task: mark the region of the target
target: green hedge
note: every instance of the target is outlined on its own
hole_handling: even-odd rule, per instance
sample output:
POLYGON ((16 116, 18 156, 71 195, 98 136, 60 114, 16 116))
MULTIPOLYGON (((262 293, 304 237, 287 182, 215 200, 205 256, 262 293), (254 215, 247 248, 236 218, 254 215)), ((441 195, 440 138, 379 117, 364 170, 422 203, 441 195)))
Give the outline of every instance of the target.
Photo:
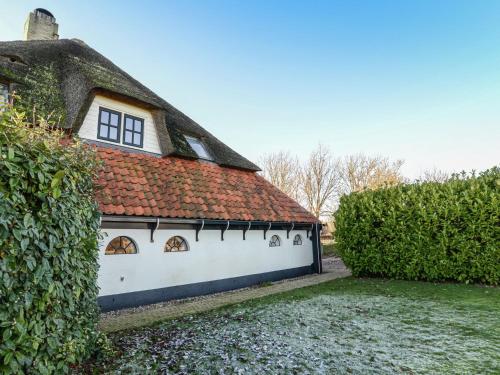
POLYGON ((45 122, 35 127, 27 125, 23 114, 10 110, 0 113, 0 373, 31 373, 35 374, 62 373, 69 371, 70 365, 86 357, 98 338, 96 326, 98 312, 96 303, 97 291, 96 281, 97 271, 99 216, 94 199, 94 179, 97 163, 93 151, 78 142, 62 145, 63 132, 51 129, 45 122))
POLYGON ((498 284, 500 280, 500 168, 496 167, 477 175, 458 175, 444 183, 418 183, 351 194, 341 199, 339 208, 335 216, 337 249, 343 260, 356 276, 376 276, 412 280, 475 282, 498 284))

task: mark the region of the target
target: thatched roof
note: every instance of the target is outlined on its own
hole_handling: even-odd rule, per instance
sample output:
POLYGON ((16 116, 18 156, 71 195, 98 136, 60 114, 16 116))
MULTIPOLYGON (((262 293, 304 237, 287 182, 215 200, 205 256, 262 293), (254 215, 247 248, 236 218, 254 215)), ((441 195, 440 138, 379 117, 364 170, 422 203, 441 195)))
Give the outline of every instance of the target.
POLYGON ((191 158, 198 158, 182 135, 185 134, 201 138, 209 148, 217 164, 256 171, 260 168, 228 147, 186 115, 178 110, 118 67, 105 57, 81 41, 74 39, 62 39, 60 40, 41 40, 0 42, 0 77, 15 82, 22 82, 31 68, 42 66, 51 66, 55 71, 60 92, 65 104, 66 116, 65 127, 77 132, 81 125, 94 96, 99 93, 105 93, 150 109, 154 117, 163 155, 175 155, 191 158))

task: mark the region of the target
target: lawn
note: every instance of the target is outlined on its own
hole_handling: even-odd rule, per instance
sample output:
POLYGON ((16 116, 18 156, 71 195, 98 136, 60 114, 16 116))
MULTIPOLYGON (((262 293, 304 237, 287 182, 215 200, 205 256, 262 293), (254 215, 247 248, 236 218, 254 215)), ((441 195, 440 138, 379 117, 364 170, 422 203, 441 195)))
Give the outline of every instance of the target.
POLYGON ((213 311, 166 322, 147 328, 113 334, 111 338, 119 352, 114 358, 92 364, 98 373, 219 373, 223 374, 244 373, 325 373, 385 374, 389 373, 478 374, 500 374, 500 292, 499 288, 465 285, 347 278, 243 303, 213 311))

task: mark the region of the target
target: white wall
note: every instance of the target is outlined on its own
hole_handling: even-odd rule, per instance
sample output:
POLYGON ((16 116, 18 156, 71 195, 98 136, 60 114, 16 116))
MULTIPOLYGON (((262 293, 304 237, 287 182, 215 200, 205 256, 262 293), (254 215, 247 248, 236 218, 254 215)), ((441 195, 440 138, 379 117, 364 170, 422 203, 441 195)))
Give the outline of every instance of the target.
POLYGON ((286 239, 286 231, 269 231, 264 241, 262 230, 251 230, 246 233, 246 241, 242 240, 242 230, 229 230, 225 232, 224 241, 220 241, 220 230, 207 230, 199 232, 200 241, 195 242, 195 230, 156 230, 154 243, 150 243, 150 231, 141 229, 108 229, 103 230, 106 235, 100 246, 98 284, 100 288, 99 296, 102 296, 202 282, 307 266, 313 264, 312 241, 306 238, 306 231, 290 231, 290 239, 286 239), (138 254, 105 255, 104 251, 109 241, 119 235, 130 236, 138 246, 138 254), (164 252, 164 244, 173 235, 183 236, 188 242, 190 251, 180 252, 164 252), (280 235, 281 247, 269 247, 269 240, 273 234, 280 235), (296 234, 302 235, 302 245, 293 245, 293 239, 296 234), (124 281, 119 280, 123 275, 124 281))
POLYGON ((81 138, 117 145, 133 149, 143 150, 154 153, 161 154, 161 150, 158 139, 157 133, 151 113, 147 110, 125 103, 99 95, 96 95, 93 101, 78 133, 81 138), (103 140, 97 138, 99 110, 100 106, 117 111, 122 113, 121 126, 121 134, 120 139, 123 143, 123 135, 124 123, 123 114, 129 114, 144 119, 144 131, 143 148, 141 148, 103 140))

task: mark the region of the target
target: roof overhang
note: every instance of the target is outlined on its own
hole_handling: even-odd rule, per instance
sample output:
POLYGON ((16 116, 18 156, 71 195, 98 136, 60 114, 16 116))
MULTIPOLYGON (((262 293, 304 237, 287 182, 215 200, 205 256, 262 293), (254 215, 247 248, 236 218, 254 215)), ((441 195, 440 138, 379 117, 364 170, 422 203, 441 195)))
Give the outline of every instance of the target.
POLYGON ((278 222, 256 221, 226 220, 198 219, 164 218, 157 217, 127 216, 103 215, 101 218, 101 228, 106 229, 147 229, 151 231, 151 241, 153 241, 155 231, 161 229, 191 229, 196 231, 196 240, 201 230, 221 230, 221 240, 224 240, 224 233, 228 230, 238 230, 243 231, 243 238, 244 240, 247 230, 259 230, 263 231, 264 239, 266 239, 266 235, 269 230, 287 230, 287 239, 292 230, 303 230, 307 231, 307 238, 313 230, 319 231, 322 226, 321 222, 310 223, 302 222, 278 222))

